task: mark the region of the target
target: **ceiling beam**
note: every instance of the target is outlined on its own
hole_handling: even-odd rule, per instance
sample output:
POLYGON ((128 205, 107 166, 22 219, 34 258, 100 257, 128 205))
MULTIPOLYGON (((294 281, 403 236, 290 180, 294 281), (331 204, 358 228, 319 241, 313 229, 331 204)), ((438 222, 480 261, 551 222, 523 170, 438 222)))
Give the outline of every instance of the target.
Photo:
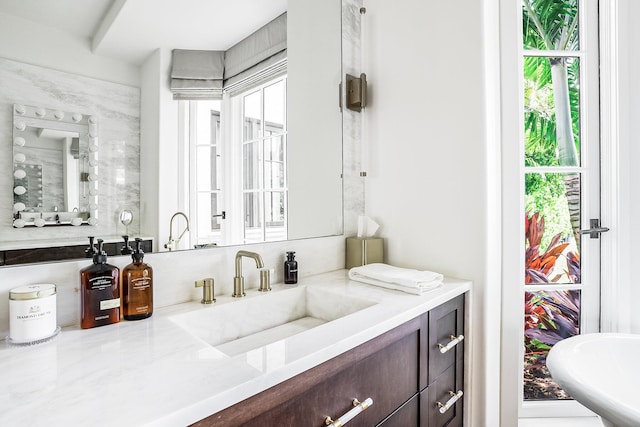
POLYGON ((91 46, 92 52, 95 53, 98 49, 112 27, 117 18, 124 7, 128 0, 115 0, 107 12, 102 19, 98 27, 93 36, 91 46))

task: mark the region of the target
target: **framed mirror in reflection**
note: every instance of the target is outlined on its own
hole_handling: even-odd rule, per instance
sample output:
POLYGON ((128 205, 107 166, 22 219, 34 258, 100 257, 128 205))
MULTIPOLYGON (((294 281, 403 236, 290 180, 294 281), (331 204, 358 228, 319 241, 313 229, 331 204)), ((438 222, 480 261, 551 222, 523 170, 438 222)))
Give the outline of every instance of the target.
POLYGON ((28 227, 95 225, 97 221, 98 199, 97 190, 98 154, 98 121, 96 117, 76 112, 68 112, 14 103, 13 110, 13 227, 18 228, 28 227))

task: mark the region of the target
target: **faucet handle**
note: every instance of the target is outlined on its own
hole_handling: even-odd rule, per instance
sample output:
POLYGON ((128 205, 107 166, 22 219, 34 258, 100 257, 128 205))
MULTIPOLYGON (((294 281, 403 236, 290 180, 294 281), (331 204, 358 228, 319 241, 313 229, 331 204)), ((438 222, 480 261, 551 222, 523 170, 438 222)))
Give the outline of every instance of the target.
POLYGON ((201 280, 195 281, 195 287, 203 287, 203 298, 201 301, 202 304, 210 304, 215 302, 216 300, 214 297, 214 278, 206 278, 201 280))
POLYGON ((261 268, 260 270, 259 268, 260 276, 260 282, 259 289, 257 289, 261 292, 266 292, 271 291, 270 280, 270 270, 272 269, 266 268, 261 268))

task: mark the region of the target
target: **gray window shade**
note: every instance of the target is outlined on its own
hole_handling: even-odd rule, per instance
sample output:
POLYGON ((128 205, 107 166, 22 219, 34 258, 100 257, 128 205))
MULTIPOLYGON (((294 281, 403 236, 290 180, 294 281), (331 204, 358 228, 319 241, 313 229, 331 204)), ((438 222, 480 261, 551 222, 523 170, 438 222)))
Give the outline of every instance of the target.
POLYGON ((239 80, 238 76, 242 74, 247 77, 247 71, 249 75, 258 73, 263 69, 272 66, 276 61, 270 58, 275 56, 279 56, 278 60, 286 57, 286 53, 282 54, 287 49, 287 14, 284 13, 233 46, 225 52, 225 68, 224 73, 225 87, 230 79, 239 80))
POLYGON ((233 91, 243 87, 250 87, 260 80, 271 78, 286 72, 287 42, 287 16, 285 12, 230 48, 226 51, 181 50, 177 49, 173 50, 171 78, 170 86, 174 99, 218 99, 222 97, 222 92, 228 89, 233 91))
POLYGON ((170 89, 173 93, 174 99, 217 99, 221 98, 223 86, 224 68, 224 51, 185 50, 173 49, 172 64, 170 89))

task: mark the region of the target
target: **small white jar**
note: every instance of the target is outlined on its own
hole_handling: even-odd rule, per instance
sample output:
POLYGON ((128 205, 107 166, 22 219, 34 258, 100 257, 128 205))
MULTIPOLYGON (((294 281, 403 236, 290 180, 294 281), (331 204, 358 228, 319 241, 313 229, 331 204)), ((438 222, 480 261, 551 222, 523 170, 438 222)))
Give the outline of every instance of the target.
POLYGON ((52 337, 58 333, 56 314, 56 286, 52 284, 33 284, 12 289, 9 293, 10 327, 9 343, 24 344, 34 343, 52 337))

